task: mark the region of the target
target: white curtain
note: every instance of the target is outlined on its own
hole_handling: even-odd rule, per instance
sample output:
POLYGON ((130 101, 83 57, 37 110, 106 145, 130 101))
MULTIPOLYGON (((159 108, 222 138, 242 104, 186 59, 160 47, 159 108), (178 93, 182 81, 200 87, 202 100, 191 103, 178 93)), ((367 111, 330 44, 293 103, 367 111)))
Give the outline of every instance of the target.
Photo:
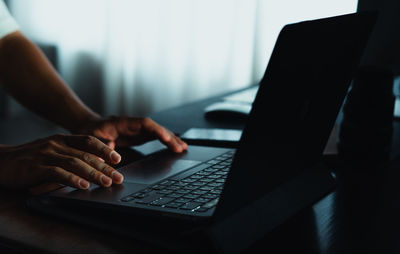
POLYGON ((143 115, 237 88, 244 87, 258 82, 262 77, 278 33, 284 24, 305 20, 355 12, 358 0, 166 0, 10 0, 10 8, 25 34, 33 40, 57 45, 60 53, 60 73, 73 89, 83 93, 84 100, 95 100, 104 105, 103 114, 124 114, 143 115), (94 74, 85 72, 91 63, 97 66, 99 78, 86 83, 77 82, 77 76, 94 74))

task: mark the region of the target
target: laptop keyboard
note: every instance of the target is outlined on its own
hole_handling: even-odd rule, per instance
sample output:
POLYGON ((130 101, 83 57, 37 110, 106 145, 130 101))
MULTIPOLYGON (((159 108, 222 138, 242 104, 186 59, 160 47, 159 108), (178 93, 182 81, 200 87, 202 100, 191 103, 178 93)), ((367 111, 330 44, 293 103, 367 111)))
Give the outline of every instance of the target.
POLYGON ((126 196, 121 199, 122 202, 134 202, 138 204, 174 209, 187 210, 195 212, 204 212, 216 206, 217 204, 231 164, 234 153, 234 151, 230 151, 204 163, 207 164, 205 168, 190 175, 178 180, 174 177, 174 179, 166 179, 138 192, 126 196))

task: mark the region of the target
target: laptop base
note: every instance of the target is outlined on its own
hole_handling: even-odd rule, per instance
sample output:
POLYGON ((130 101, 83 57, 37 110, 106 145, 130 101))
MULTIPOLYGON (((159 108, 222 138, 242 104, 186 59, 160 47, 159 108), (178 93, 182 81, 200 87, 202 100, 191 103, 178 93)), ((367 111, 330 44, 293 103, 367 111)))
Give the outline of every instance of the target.
POLYGON ((49 203, 44 199, 32 197, 28 202, 28 206, 35 211, 92 227, 107 232, 111 232, 118 235, 139 240, 181 253, 190 252, 202 252, 211 250, 218 253, 238 253, 249 248, 288 219, 311 205, 310 200, 316 202, 334 189, 334 178, 325 168, 318 167, 305 171, 249 205, 241 209, 232 215, 224 218, 218 218, 214 221, 207 224, 198 224, 184 223, 178 220, 149 218, 145 219, 141 216, 115 216, 115 212, 111 217, 109 211, 98 211, 95 216, 91 210, 54 203, 49 203))

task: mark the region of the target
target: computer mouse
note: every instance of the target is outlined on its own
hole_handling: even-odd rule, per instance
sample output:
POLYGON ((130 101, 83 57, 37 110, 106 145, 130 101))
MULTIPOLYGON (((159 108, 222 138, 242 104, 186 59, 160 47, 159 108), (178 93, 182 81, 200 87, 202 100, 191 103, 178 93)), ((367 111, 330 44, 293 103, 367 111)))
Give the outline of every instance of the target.
POLYGON ((207 119, 227 121, 228 120, 236 121, 240 121, 246 119, 249 114, 251 110, 252 104, 244 103, 238 103, 226 101, 222 101, 224 102, 217 102, 212 104, 208 106, 204 109, 204 114, 207 119))

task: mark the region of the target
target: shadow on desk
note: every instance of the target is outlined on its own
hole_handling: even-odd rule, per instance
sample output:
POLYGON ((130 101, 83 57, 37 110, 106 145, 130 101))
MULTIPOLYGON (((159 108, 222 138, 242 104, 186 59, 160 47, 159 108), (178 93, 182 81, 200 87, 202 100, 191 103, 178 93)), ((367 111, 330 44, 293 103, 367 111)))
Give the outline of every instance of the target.
POLYGON ((336 165, 337 171, 336 171, 338 182, 337 191, 332 194, 332 202, 330 206, 330 213, 325 214, 319 213, 322 217, 325 225, 321 225, 321 227, 327 229, 326 248, 322 253, 400 253, 400 244, 399 240, 400 234, 400 191, 398 181, 400 174, 400 157, 391 161, 390 165, 374 168, 358 168, 341 165, 341 166, 336 165))

